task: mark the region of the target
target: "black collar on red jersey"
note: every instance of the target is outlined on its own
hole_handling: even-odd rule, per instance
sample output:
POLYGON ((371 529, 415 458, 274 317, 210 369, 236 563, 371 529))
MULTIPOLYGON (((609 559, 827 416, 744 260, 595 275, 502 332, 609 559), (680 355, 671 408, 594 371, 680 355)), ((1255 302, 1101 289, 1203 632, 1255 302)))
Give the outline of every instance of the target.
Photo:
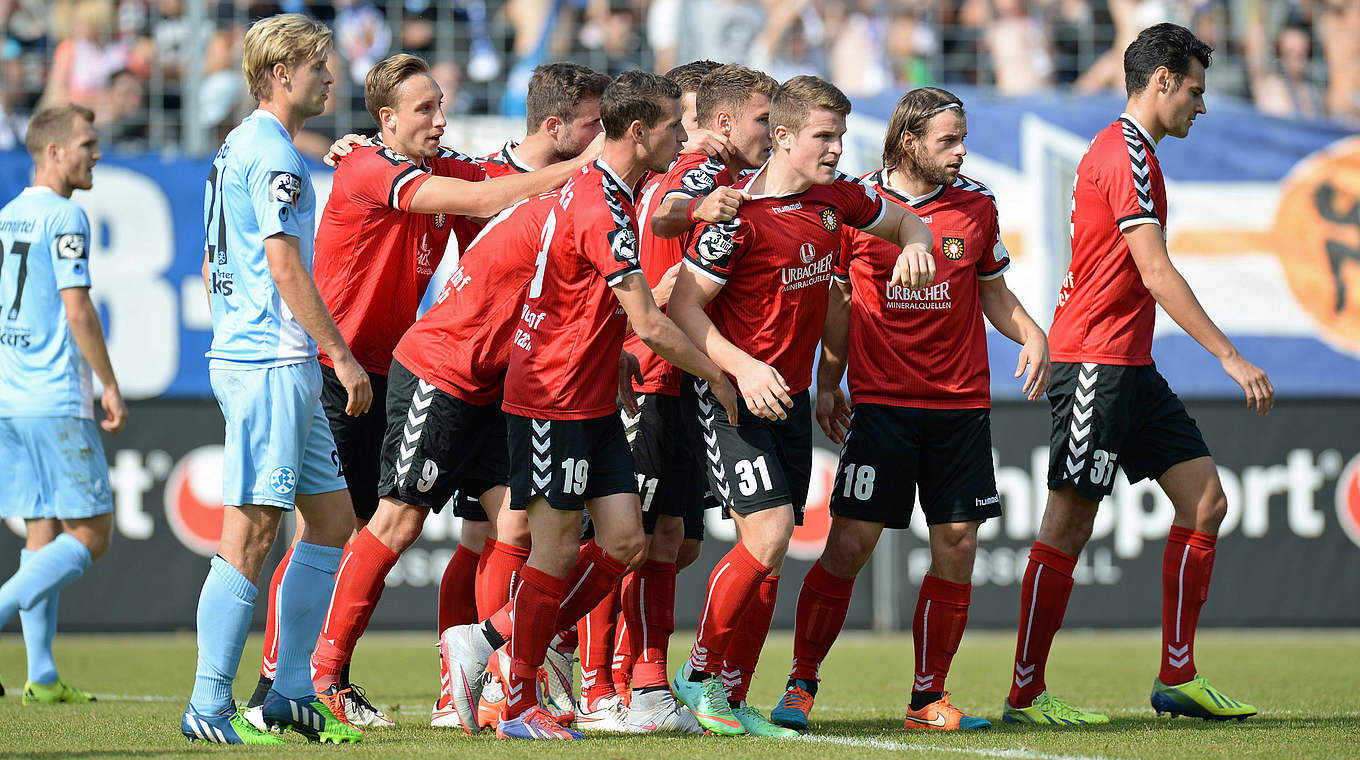
POLYGON ((885 193, 899 202, 913 208, 919 208, 939 198, 947 186, 941 184, 931 191, 921 196, 912 196, 897 189, 887 184, 886 169, 881 169, 870 175, 870 180, 880 192, 885 193))
POLYGON ((616 184, 626 196, 630 202, 634 201, 634 192, 632 187, 622 179, 618 173, 601 157, 595 160, 594 165, 616 184))
POLYGON ((511 140, 506 142, 500 152, 500 154, 504 162, 520 173, 528 173, 533 170, 528 167, 518 157, 514 150, 518 146, 517 142, 511 140))
POLYGON ((1124 112, 1121 115, 1119 120, 1136 130, 1138 134, 1142 137, 1144 143, 1149 151, 1155 153, 1156 143, 1151 137, 1150 133, 1131 114, 1124 112))

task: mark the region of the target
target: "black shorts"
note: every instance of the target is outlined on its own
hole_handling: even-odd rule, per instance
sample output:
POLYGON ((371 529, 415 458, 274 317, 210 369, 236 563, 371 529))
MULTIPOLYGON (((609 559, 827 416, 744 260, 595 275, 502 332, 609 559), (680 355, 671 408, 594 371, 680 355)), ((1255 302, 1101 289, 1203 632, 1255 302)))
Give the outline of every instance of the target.
POLYGON ((842 449, 830 503, 831 513, 859 520, 884 523, 887 528, 907 529, 918 490, 927 525, 985 520, 1002 514, 994 476, 989 409, 942 410, 898 407, 867 403, 855 405, 849 433, 842 449))
POLYGON ((438 513, 456 493, 477 497, 494 486, 508 484, 508 456, 505 417, 498 404, 479 406, 468 403, 421 380, 394 360, 389 375, 389 386, 386 403, 389 422, 383 446, 380 495, 393 497, 407 504, 429 508, 438 513))
POLYGON ((370 520, 376 511, 379 495, 380 462, 386 425, 386 411, 382 401, 386 395, 388 380, 386 375, 367 373, 372 387, 374 402, 367 411, 355 418, 345 413, 349 395, 332 367, 321 364, 322 380, 321 401, 330 426, 356 517, 363 520, 370 520))
POLYGON ((661 394, 643 394, 638 396, 639 412, 637 417, 629 417, 625 412, 621 412, 627 438, 633 454, 643 513, 643 525, 647 535, 653 535, 659 516, 666 515, 684 518, 686 538, 702 539, 705 483, 690 429, 684 416, 680 397, 661 394))
POLYGON ((1069 482, 1080 496, 1098 502, 1112 490, 1116 468, 1122 468, 1130 482, 1159 477, 1175 464, 1211 455, 1196 424, 1154 365, 1128 366, 1069 363, 1054 363, 1048 395, 1053 411, 1048 486, 1052 491, 1069 482))
POLYGON ((553 508, 564 510, 582 510, 587 500, 622 493, 638 494, 634 463, 618 413, 587 420, 538 420, 507 413, 510 459, 511 509, 525 509, 536 497, 543 496, 553 508))
POLYGON ((812 416, 808 391, 792 394, 794 403, 785 420, 768 420, 755 416, 742 403, 737 426, 731 425, 724 410, 705 381, 686 375, 683 392, 692 399, 700 427, 706 477, 710 490, 726 511, 745 515, 788 504, 793 506, 796 524, 801 525, 811 477, 812 439, 812 416))
MULTIPOLYGON (((482 506, 478 497, 460 490, 454 493, 452 497, 452 505, 454 515, 466 521, 481 522, 489 522, 489 517, 482 506)), ((492 487, 503 484, 488 483, 480 485, 471 483, 465 479, 464 486, 478 493, 484 493, 492 487)))

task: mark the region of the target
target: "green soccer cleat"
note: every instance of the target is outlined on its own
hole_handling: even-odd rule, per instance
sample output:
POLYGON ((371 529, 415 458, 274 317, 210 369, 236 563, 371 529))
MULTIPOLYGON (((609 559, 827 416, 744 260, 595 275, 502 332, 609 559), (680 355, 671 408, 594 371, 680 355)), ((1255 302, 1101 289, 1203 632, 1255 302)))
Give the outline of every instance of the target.
POLYGON ((1018 708, 1012 707, 1007 699, 1002 716, 1004 722, 1043 725, 1062 725, 1105 724, 1109 722, 1108 716, 1102 714, 1083 711, 1044 691, 1038 696, 1030 707, 1018 708))
POLYGON ((1190 681, 1180 685, 1168 686, 1156 678, 1151 696, 1151 704, 1158 716, 1168 712, 1172 717, 1182 715, 1210 720, 1225 721, 1235 719, 1241 721, 1258 713, 1254 706, 1232 699, 1213 687, 1201 676, 1197 676, 1190 681))
POLYGON ((38 684, 30 681, 25 683, 22 699, 22 705, 43 705, 65 703, 84 703, 97 701, 93 694, 74 688, 59 678, 53 684, 47 685, 38 684))
POLYGON ((731 711, 749 735, 761 737, 788 738, 799 737, 799 731, 779 726, 771 722, 756 709, 746 704, 731 711))
POLYGON ((281 745, 286 744, 283 739, 261 730, 247 720, 243 712, 233 703, 229 709, 218 715, 206 715, 198 712, 190 704, 182 715, 181 726, 182 733, 190 742, 199 741, 224 744, 268 745, 281 745))
POLYGON ((727 700, 725 691, 720 680, 711 676, 702 682, 693 682, 683 677, 684 667, 676 675, 672 683, 672 690, 679 701, 690 709, 701 726, 713 734, 728 736, 738 736, 747 734, 746 729, 734 714, 727 700))
POLYGON ((272 729, 284 729, 296 731, 310 741, 339 743, 355 743, 364 740, 363 732, 336 715, 324 699, 315 696, 311 698, 289 699, 271 690, 261 708, 262 717, 266 726, 272 729))

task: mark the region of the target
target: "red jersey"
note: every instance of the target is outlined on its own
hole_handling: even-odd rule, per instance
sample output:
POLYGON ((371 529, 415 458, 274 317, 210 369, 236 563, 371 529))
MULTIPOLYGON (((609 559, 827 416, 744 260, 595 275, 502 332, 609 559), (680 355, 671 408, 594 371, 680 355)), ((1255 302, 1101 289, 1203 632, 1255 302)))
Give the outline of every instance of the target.
MULTIPOLYGON (((677 238, 667 239, 656 236, 650 230, 650 219, 663 200, 672 195, 680 195, 690 199, 703 197, 718 187, 731 185, 735 181, 723 163, 702 154, 681 154, 665 174, 652 175, 644 185, 638 206, 640 237, 640 265, 650 287, 655 287, 667 271, 683 259, 686 246, 692 241, 693 229, 687 231, 677 238)), ((643 382, 633 381, 637 392, 679 396, 681 372, 656 354, 635 334, 628 334, 624 349, 638 357, 643 373, 643 382)))
POLYGON ((935 409, 990 408, 990 385, 987 344, 977 282, 1002 276, 1009 266, 1009 256, 1000 239, 997 209, 991 191, 961 174, 951 186, 942 186, 916 199, 886 185, 881 170, 864 178, 885 198, 916 213, 933 232, 936 276, 931 286, 916 290, 888 284, 901 248, 867 233, 847 229, 834 277, 852 284, 852 297, 849 333, 849 383, 852 402, 935 409))
POLYGON ((434 305, 408 330, 395 349, 395 359, 417 377, 470 404, 484 406, 499 400, 523 295, 535 273, 545 220, 556 206, 559 197, 555 192, 522 201, 494 217, 459 260, 459 266, 450 276, 434 305))
POLYGON ((626 332, 627 318, 611 289, 629 275, 641 273, 638 261, 633 191, 601 158, 580 170, 561 190, 559 202, 543 223, 536 271, 522 306, 506 378, 503 409, 508 413, 535 419, 576 420, 603 417, 617 412, 618 359, 626 332))
MULTIPOLYGON (((357 361, 370 373, 386 375, 392 361, 392 350, 416 317, 419 305, 436 267, 444 256, 454 221, 448 214, 411 214, 409 206, 418 188, 434 175, 477 181, 487 178, 485 172, 467 156, 443 148, 422 167, 380 143, 356 147, 334 173, 331 193, 316 233, 313 269, 318 290, 357 361)), ((322 351, 320 360, 333 367, 331 359, 322 351)))
POLYGON ((1151 138, 1127 113, 1096 136, 1079 164, 1073 192, 1072 231, 1072 259, 1060 291, 1049 337, 1051 360, 1061 362, 1090 362, 1115 365, 1151 365, 1151 348, 1155 317, 1155 303, 1145 286, 1122 233, 1131 227, 1152 222, 1161 226, 1164 237, 1167 211, 1164 180, 1151 138))
MULTIPOLYGON (((720 333, 742 351, 778 370, 794 394, 810 388, 815 351, 824 328, 833 264, 842 244, 843 224, 863 229, 875 226, 887 211, 884 202, 870 185, 853 176, 838 172, 832 184, 814 185, 802 193, 780 196, 756 196, 741 205, 733 221, 704 225, 686 254, 686 266, 724 286, 707 307, 707 312, 720 333)), ((738 181, 734 186, 745 189, 763 169, 738 181)))
POLYGON ((512 140, 505 143, 500 150, 483 157, 476 159, 490 177, 498 177, 507 176, 519 173, 527 173, 533 170, 519 158, 515 151, 519 144, 512 140))

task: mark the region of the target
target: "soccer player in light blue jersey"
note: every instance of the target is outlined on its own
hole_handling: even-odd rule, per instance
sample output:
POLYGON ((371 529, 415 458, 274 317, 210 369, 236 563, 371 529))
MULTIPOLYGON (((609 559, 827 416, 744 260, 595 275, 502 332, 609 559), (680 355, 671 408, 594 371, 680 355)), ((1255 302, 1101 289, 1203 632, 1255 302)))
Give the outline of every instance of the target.
POLYGON ((180 722, 185 737, 221 743, 278 744, 268 729, 292 729, 314 741, 355 742, 363 733, 343 721, 313 689, 309 663, 332 593, 342 549, 354 529, 354 516, 329 425, 320 402, 322 378, 316 351, 325 349, 348 396, 346 413, 357 416, 369 407, 373 396, 367 375, 352 355, 318 293, 311 275, 316 202, 308 169, 291 140, 308 118, 321 113, 333 78, 326 67, 332 32, 302 15, 282 14, 252 24, 243 41, 243 74, 260 107, 230 133, 211 164, 204 200, 206 243, 203 273, 211 304, 214 338, 208 354, 211 384, 226 421, 223 500, 225 505, 221 545, 202 588, 197 614, 198 658, 193 694, 180 722), (297 506, 306 522, 276 597, 280 652, 275 683, 261 706, 242 714, 233 699, 232 686, 251 619, 261 566, 277 534, 282 514, 297 506))
POLYGON ((100 321, 89 296, 89 223, 83 210, 69 199, 74 190, 92 188, 92 170, 100 155, 90 109, 72 105, 42 110, 30 121, 25 142, 35 164, 35 181, 0 211, 0 517, 24 519, 28 532, 18 571, 0 587, 0 628, 19 612, 28 660, 28 676, 23 695, 24 705, 95 701, 91 694, 71 687, 59 678, 52 654, 60 589, 77 579, 109 546, 113 504, 104 449, 94 419, 91 368, 104 386, 100 400, 106 418, 99 424, 114 434, 124 426, 127 412, 108 354, 100 321))

